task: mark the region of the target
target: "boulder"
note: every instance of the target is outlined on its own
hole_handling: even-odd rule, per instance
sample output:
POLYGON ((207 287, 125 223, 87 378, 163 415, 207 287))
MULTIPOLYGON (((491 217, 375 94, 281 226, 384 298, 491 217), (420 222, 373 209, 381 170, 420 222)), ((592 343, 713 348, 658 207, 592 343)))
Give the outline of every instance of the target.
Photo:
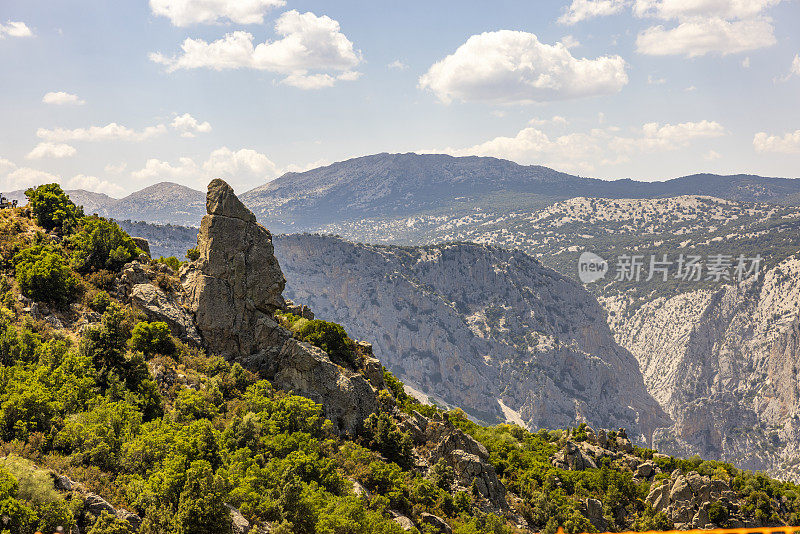
POLYGON ((97 517, 99 517, 102 513, 104 511, 112 515, 116 515, 116 509, 104 499, 98 495, 91 493, 87 493, 84 497, 84 509, 88 512, 97 517))
POLYGON ((246 534, 250 532, 251 526, 248 520, 242 515, 238 509, 230 505, 225 505, 229 512, 231 518, 232 534, 246 534))
POLYGON ((410 518, 406 516, 394 511, 390 511, 394 521, 400 525, 403 530, 408 531, 414 528, 414 525, 410 518))
POLYGON ((588 498, 586 501, 586 516, 598 532, 606 532, 608 526, 603 514, 602 502, 598 499, 588 498))
POLYGON ((636 467, 635 473, 635 477, 645 479, 649 478, 655 474, 655 465, 650 462, 644 462, 636 467))
POLYGON ((423 524, 430 525, 437 533, 442 534, 452 534, 452 530, 449 524, 443 519, 436 515, 425 512, 423 512, 420 516, 421 521, 423 524))
POLYGON ((506 489, 500 481, 493 467, 485 460, 473 454, 468 453, 462 450, 456 450, 444 459, 453 467, 459 485, 470 488, 474 482, 479 493, 497 507, 501 509, 508 508, 505 499, 506 489))
POLYGON ((128 523, 131 527, 133 531, 138 531, 141 525, 142 521, 141 517, 138 515, 125 509, 119 509, 116 513, 117 518, 128 523))
MULTIPOLYGON (((675 480, 670 491, 670 502, 681 502, 690 501, 694 495, 686 477, 680 474, 675 480)), ((687 522, 686 520, 681 522, 687 522)))
POLYGON ((141 250, 149 257, 151 253, 148 240, 146 238, 133 236, 131 238, 136 246, 141 250))

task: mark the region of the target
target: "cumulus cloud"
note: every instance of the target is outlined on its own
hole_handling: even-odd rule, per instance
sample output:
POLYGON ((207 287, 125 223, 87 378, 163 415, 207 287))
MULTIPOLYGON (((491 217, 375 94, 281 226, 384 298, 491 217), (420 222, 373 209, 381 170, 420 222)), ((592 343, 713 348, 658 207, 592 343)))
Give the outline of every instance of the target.
POLYGON ((222 147, 213 151, 201 165, 190 157, 181 157, 174 163, 153 158, 147 160, 143 168, 131 173, 132 178, 146 182, 161 180, 173 181, 194 187, 202 187, 212 178, 222 178, 229 182, 236 190, 243 191, 262 184, 276 177, 279 173, 277 166, 265 155, 250 149, 231 150, 227 147, 222 147))
POLYGON ((75 148, 67 144, 61 144, 46 142, 41 142, 36 145, 26 157, 28 159, 55 158, 66 158, 74 156, 77 152, 75 148))
POLYGON ((184 69, 206 68, 216 70, 244 68, 274 72, 286 76, 285 83, 302 88, 312 88, 327 87, 340 80, 349 81, 359 76, 353 70, 362 60, 360 51, 354 49, 354 44, 342 33, 338 22, 326 16, 318 16, 310 12, 302 13, 292 10, 280 15, 275 24, 275 32, 282 38, 254 45, 254 36, 248 32, 238 31, 226 34, 223 38, 210 42, 199 39, 186 38, 181 47, 182 51, 178 56, 168 57, 160 53, 154 53, 150 55, 152 61, 166 66, 168 72, 184 69))
POLYGON ((729 21, 719 17, 697 17, 686 21, 673 28, 666 28, 661 25, 650 27, 638 34, 636 42, 638 52, 649 55, 684 55, 688 57, 702 56, 711 53, 719 53, 723 55, 738 53, 771 46, 776 43, 771 22, 766 18, 729 21))
POLYGON ((41 101, 46 104, 59 105, 81 105, 85 104, 85 101, 81 99, 76 95, 65 92, 60 91, 56 92, 49 92, 44 95, 41 101))
POLYGON ((194 24, 210 24, 228 21, 240 24, 262 24, 266 13, 273 8, 285 6, 286 2, 282 0, 150 0, 150 6, 153 14, 169 18, 173 25, 183 27, 194 24))
POLYGON ((564 13, 558 20, 559 23, 570 25, 577 23, 590 18, 615 14, 623 10, 629 3, 627 0, 573 0, 571 5, 566 9, 564 13))
POLYGON ((33 32, 24 22, 16 21, 12 21, 8 20, 6 24, 0 23, 0 39, 7 37, 33 37, 33 32))
POLYGON ((76 175, 70 178, 66 178, 41 170, 29 167, 19 167, 9 160, 0 158, 0 188, 7 191, 19 190, 47 183, 58 183, 65 189, 85 189, 108 194, 113 196, 122 193, 123 189, 115 183, 92 176, 88 176, 81 174, 76 175))
POLYGON ((472 36, 452 54, 433 65, 419 80, 420 87, 432 91, 444 104, 456 100, 507 103, 525 103, 556 100, 615 93, 628 83, 625 61, 619 56, 605 56, 594 59, 574 58, 564 43, 542 44, 534 34, 519 31, 501 30, 472 36))
POLYGON ((210 123, 206 121, 200 122, 188 113, 177 116, 172 120, 171 127, 174 129, 181 132, 181 137, 193 138, 198 133, 206 133, 212 130, 210 123))
POLYGON ((730 19, 742 19, 758 15, 767 9, 778 4, 783 0, 647 0, 636 0, 633 7, 634 14, 641 17, 657 17, 665 20, 676 19, 682 19, 690 17, 720 17, 730 19))
POLYGON ((127 167, 127 162, 121 162, 117 164, 107 164, 104 168, 105 172, 116 174, 122 173, 127 167))
POLYGON ((753 142, 754 147, 757 152, 762 153, 800 154, 800 129, 793 132, 787 133, 782 136, 778 135, 770 135, 765 132, 760 132, 755 134, 753 142))
POLYGON ((621 136, 617 127, 596 128, 585 132, 574 132, 552 137, 536 126, 524 128, 512 137, 502 136, 465 148, 451 148, 420 151, 424 153, 446 153, 456 156, 478 155, 509 159, 520 163, 541 164, 564 170, 579 172, 591 172, 599 166, 615 165, 628 161, 636 154, 671 151, 688 147, 699 139, 719 137, 726 134, 726 130, 716 122, 704 120, 703 121, 661 125, 657 123, 644 124, 633 136, 621 136))
POLYGON ((62 128, 50 129, 40 128, 36 131, 38 137, 47 141, 55 142, 78 141, 102 141, 119 140, 137 142, 146 140, 167 132, 166 126, 162 124, 147 127, 139 131, 115 123, 111 123, 105 126, 92 126, 88 128, 66 129, 62 128))
POLYGON ((387 68, 391 70, 404 70, 408 69, 408 65, 398 59, 393 61, 387 65, 387 68))

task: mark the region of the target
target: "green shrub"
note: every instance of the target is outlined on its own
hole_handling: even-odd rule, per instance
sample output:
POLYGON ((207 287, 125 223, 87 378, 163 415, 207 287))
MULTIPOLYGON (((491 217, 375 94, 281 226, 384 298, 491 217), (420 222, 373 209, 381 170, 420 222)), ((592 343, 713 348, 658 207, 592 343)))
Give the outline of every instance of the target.
POLYGON ((37 506, 54 502, 60 500, 60 494, 54 489, 52 480, 47 470, 38 469, 31 461, 12 455, 0 460, 0 466, 13 475, 18 484, 17 497, 37 506))
POLYGON ((29 201, 29 205, 39 225, 49 231, 56 229, 64 234, 68 234, 75 228, 83 214, 82 208, 75 205, 63 191, 57 183, 51 183, 28 189, 25 193, 29 201))
POLYGON ((322 349, 330 356, 331 360, 341 365, 353 367, 357 367, 357 357, 353 347, 353 343, 342 326, 338 324, 321 320, 310 320, 290 314, 285 314, 279 317, 298 339, 309 343, 322 349))
POLYGON ((186 257, 191 261, 195 261, 200 258, 200 253, 197 247, 195 247, 188 250, 187 249, 186 257))
POLYGON ((88 304, 89 308, 96 312, 101 314, 105 312, 111 301, 109 294, 105 291, 99 291, 92 297, 88 304))
POLYGON ((176 272, 180 269, 181 265, 181 261, 174 256, 170 256, 168 257, 161 257, 156 260, 155 259, 156 263, 161 263, 169 266, 172 270, 176 272))
POLYGON ((368 446, 384 455, 388 459, 403 467, 411 467, 413 444, 408 433, 404 433, 399 429, 391 416, 384 412, 379 414, 373 413, 364 421, 364 432, 368 446))
POLYGON ((127 233, 122 230, 116 223, 97 216, 91 216, 82 218, 81 229, 71 238, 70 243, 74 251, 72 257, 73 263, 76 269, 81 272, 97 271, 103 269, 117 271, 126 263, 136 258, 141 252, 127 233))
POLYGON ((78 281, 72 273, 56 247, 39 245, 25 249, 14 256, 15 272, 17 281, 23 294, 33 300, 46 302, 60 306, 64 306, 74 299, 78 290, 78 281))
POLYGON ((103 511, 100 517, 95 522, 91 529, 88 532, 88 534, 131 534, 134 532, 131 528, 128 522, 124 521, 105 511, 103 511))
POLYGON ((130 341, 131 350, 142 352, 146 356, 152 356, 156 354, 170 355, 175 352, 175 345, 171 337, 169 328, 167 324, 159 321, 150 323, 142 321, 138 323, 133 329, 130 341))

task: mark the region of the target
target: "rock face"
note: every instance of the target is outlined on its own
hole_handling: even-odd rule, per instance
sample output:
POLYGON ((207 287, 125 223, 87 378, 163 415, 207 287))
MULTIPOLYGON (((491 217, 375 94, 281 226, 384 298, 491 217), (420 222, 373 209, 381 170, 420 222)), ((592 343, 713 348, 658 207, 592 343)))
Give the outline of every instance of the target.
POLYGON ((181 280, 198 329, 208 350, 234 360, 271 381, 275 387, 297 393, 322 404, 328 417, 341 431, 354 432, 362 425, 364 418, 377 409, 376 393, 366 378, 359 373, 339 367, 320 349, 294 339, 289 331, 278 325, 273 317, 273 312, 286 306, 282 294, 286 282, 274 254, 270 232, 256 223, 254 215, 237 199, 229 185, 220 179, 209 183, 206 205, 208 214, 203 217, 198 238, 199 259, 181 270, 181 280))
POLYGON ((415 444, 424 454, 424 465, 430 467, 442 460, 453 469, 457 487, 464 491, 470 490, 474 485, 480 497, 484 499, 491 510, 504 510, 508 508, 506 500, 506 488, 499 479, 494 468, 489 462, 489 454, 486 448, 474 439, 455 427, 449 420, 439 415, 432 420, 415 411, 412 415, 400 414, 401 419, 400 428, 409 432, 415 444))
POLYGON ((649 389, 675 421, 674 426, 656 431, 653 446, 666 453, 685 456, 698 454, 705 458, 729 461, 742 468, 766 471, 772 475, 800 479, 800 471, 795 460, 800 449, 800 377, 797 364, 800 349, 800 258, 790 257, 764 273, 760 280, 724 286, 716 290, 697 291, 651 301, 632 313, 626 313, 622 300, 606 302, 610 308, 619 310, 612 325, 618 341, 638 358, 649 389))
POLYGON ((285 282, 277 261, 274 256, 271 235, 265 228, 257 224, 253 215, 237 198, 228 184, 221 180, 215 180, 210 183, 206 203, 208 214, 203 217, 198 238, 199 259, 183 273, 183 283, 189 297, 189 307, 195 314, 195 321, 209 350, 226 356, 249 355, 259 351, 265 343, 269 343, 274 322, 271 318, 272 312, 285 306, 282 296, 285 282))
POLYGON ((491 423, 507 420, 532 427, 562 428, 585 421, 604 428, 627 427, 640 442, 648 439, 654 428, 670 423, 644 386, 636 359, 613 340, 603 311, 594 298, 577 284, 547 268, 525 254, 472 244, 413 247, 370 246, 350 243, 337 238, 311 235, 276 236, 275 249, 288 280, 287 296, 310 305, 317 312, 341 324, 355 336, 372 340, 376 357, 408 385, 441 403, 459 406, 475 418, 491 423))

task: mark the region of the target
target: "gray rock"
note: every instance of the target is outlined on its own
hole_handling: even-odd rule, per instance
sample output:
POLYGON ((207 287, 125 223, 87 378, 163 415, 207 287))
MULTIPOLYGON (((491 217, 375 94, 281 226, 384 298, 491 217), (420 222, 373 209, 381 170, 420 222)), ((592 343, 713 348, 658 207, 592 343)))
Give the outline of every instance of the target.
POLYGON ((116 515, 116 510, 113 506, 100 496, 92 493, 87 493, 84 497, 84 509, 98 518, 104 511, 112 515, 116 515))
POLYGON ((414 528, 414 523, 406 516, 394 511, 390 511, 391 515, 393 516, 393 520, 400 525, 403 530, 408 531, 414 528))
POLYGON ((683 501, 689 501, 692 499, 693 495, 692 489, 687 480, 683 475, 679 475, 675 480, 670 492, 670 501, 674 502, 683 501))
POLYGON ((239 219, 249 223, 255 223, 255 217, 251 211, 244 206, 235 194, 233 189, 223 180, 219 179, 213 179, 208 186, 208 192, 206 198, 206 209, 208 214, 212 215, 228 217, 239 219))
POLYGON ((202 341, 196 329, 191 314, 180 305, 175 297, 167 294, 160 288, 148 282, 140 283, 133 286, 130 293, 130 300, 133 305, 144 312, 150 321, 164 321, 175 336, 198 346, 202 341))
POLYGON ((117 518, 128 523, 134 531, 138 531, 141 525, 142 521, 140 516, 125 509, 119 509, 116 513, 117 518))
POLYGON ((420 514, 421 523, 429 525, 435 529, 437 533, 442 534, 452 534, 452 530, 449 524, 443 519, 433 514, 425 512, 420 514))
POLYGON ((230 505, 225 505, 229 512, 231 517, 232 529, 232 534, 247 534, 250 532, 251 526, 248 520, 241 514, 239 510, 230 505))
POLYGON ((589 498, 586 501, 587 518, 597 530, 599 532, 605 532, 607 529, 607 523, 603 515, 603 509, 601 501, 597 499, 589 498))
POLYGON ((148 256, 152 255, 151 254, 149 243, 146 238, 142 237, 130 236, 136 246, 141 250, 148 256))
POLYGON ((635 473, 636 477, 645 479, 649 478, 655 474, 655 466, 650 462, 645 462, 637 466, 635 473))

